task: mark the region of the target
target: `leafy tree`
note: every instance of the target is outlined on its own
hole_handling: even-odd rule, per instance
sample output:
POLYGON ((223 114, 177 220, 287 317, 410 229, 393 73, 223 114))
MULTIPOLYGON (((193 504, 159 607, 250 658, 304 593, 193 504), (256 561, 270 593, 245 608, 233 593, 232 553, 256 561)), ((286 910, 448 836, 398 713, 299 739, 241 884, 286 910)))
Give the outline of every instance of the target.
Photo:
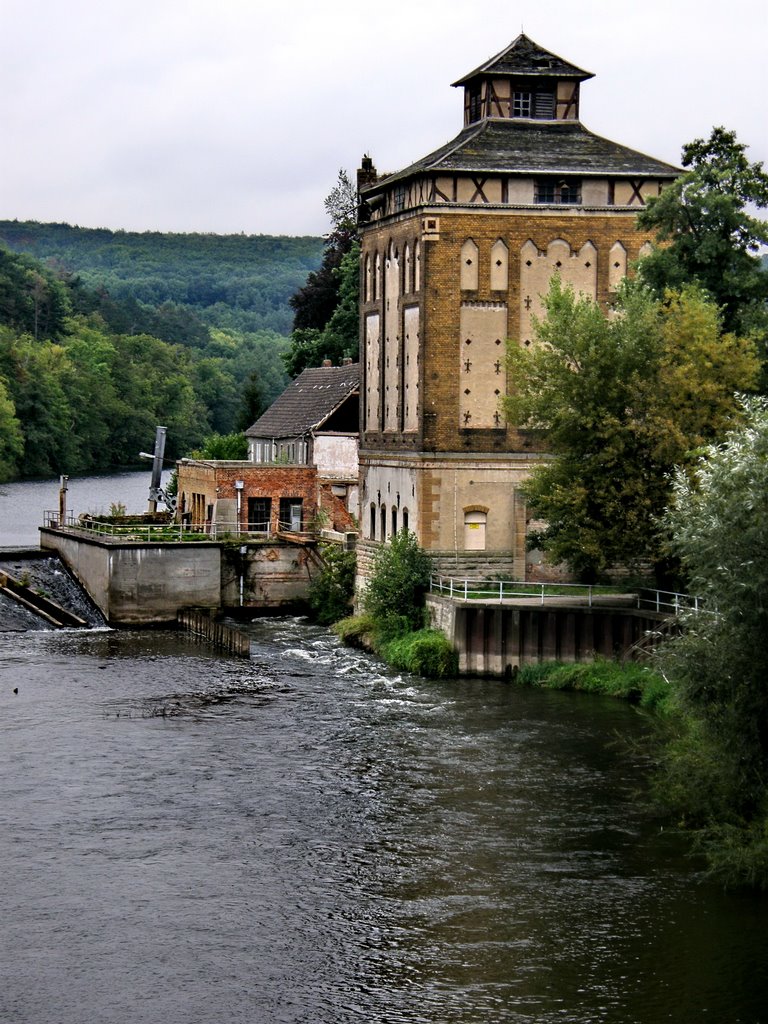
POLYGON ((294 377, 306 367, 321 365, 323 359, 328 358, 337 364, 346 354, 356 358, 358 349, 359 259, 360 250, 356 234, 357 195, 355 187, 346 172, 341 169, 336 185, 323 202, 335 229, 327 238, 321 267, 308 275, 306 283, 289 300, 294 312, 293 332, 290 349, 284 358, 288 373, 294 377))
POLYGON ((355 230, 357 221, 357 204, 358 200, 356 185, 346 170, 342 168, 338 173, 336 185, 333 187, 324 201, 324 208, 335 230, 355 230))
POLYGON ((430 577, 430 559, 420 546, 414 533, 400 530, 387 544, 381 545, 375 552, 369 581, 363 601, 365 611, 376 620, 377 633, 383 638, 421 629, 424 624, 424 600, 430 577))
POLYGON ((228 435, 211 434, 205 438, 201 447, 192 451, 189 456, 194 459, 223 460, 242 461, 248 458, 248 442, 243 434, 235 432, 228 435))
POLYGON ((639 227, 656 231, 660 240, 669 243, 641 261, 641 275, 662 297, 665 290, 696 282, 709 293, 722 312, 725 330, 745 332, 759 326, 764 332, 766 325, 765 303, 768 298, 768 276, 757 253, 761 246, 768 242, 768 225, 747 212, 750 207, 768 208, 768 177, 760 163, 750 163, 746 156, 746 146, 737 141, 735 133, 716 126, 707 140, 697 139, 683 147, 682 163, 689 170, 650 201, 638 216, 639 227))
POLYGON ((764 398, 745 399, 745 420, 720 444, 707 447, 690 473, 676 472, 672 504, 666 518, 674 549, 687 572, 691 591, 704 598, 706 612, 689 616, 684 633, 668 645, 662 656, 681 714, 663 757, 662 794, 688 824, 695 828, 714 870, 730 881, 768 886, 768 594, 768 403, 764 398))
POLYGON ((507 406, 512 421, 544 436, 553 456, 538 467, 524 489, 531 508, 547 525, 539 540, 551 561, 564 562, 582 579, 592 581, 619 563, 640 573, 649 563, 662 570, 663 545, 658 520, 668 501, 670 470, 688 460, 690 452, 726 430, 737 409, 733 392, 753 386, 759 369, 753 343, 721 332, 716 308, 695 288, 668 295, 665 302, 655 301, 644 287, 626 285, 610 317, 593 301, 578 297, 555 276, 546 300, 546 318, 537 324, 538 344, 526 349, 514 345, 509 352, 516 389, 507 406))
POLYGON ((14 478, 18 471, 23 452, 24 441, 21 427, 17 418, 14 404, 9 396, 5 381, 0 377, 0 482, 5 482, 14 478))
POLYGON ((22 333, 27 333, 36 339, 59 339, 64 332, 65 318, 70 310, 70 301, 66 287, 50 272, 36 261, 26 256, 14 254, 0 246, 0 323, 10 326, 22 333))
POLYGON ((323 561, 323 569, 311 580, 308 599, 316 619, 320 624, 329 625, 350 614, 354 589, 356 558, 354 551, 345 551, 340 545, 334 544, 322 545, 321 553, 323 561))
POLYGON ((305 367, 320 366, 325 359, 330 359, 334 365, 339 365, 345 356, 357 360, 359 349, 359 264, 360 250, 359 243, 355 240, 349 252, 344 255, 334 274, 338 281, 338 290, 335 307, 324 329, 308 328, 293 331, 290 348, 284 357, 286 368, 290 376, 297 376, 305 367))

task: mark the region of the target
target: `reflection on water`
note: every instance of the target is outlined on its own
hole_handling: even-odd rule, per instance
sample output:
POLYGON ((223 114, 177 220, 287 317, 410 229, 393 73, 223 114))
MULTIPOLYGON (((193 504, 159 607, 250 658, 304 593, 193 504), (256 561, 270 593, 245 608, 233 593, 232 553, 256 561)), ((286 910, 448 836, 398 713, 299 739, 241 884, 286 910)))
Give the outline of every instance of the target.
POLYGON ((643 800, 643 765, 628 742, 643 730, 642 718, 623 704, 577 695, 524 691, 496 682, 465 680, 438 684, 392 675, 366 655, 340 648, 324 630, 286 619, 254 622, 251 663, 217 658, 178 634, 99 631, 0 638, 0 697, 4 743, 0 845, 5 883, 1 916, 0 1018, 24 1024, 247 1021, 343 1024, 354 1022, 492 1022, 642 1024, 707 1021, 756 1024, 765 1004, 768 956, 764 902, 704 885, 677 838, 662 832, 643 800))

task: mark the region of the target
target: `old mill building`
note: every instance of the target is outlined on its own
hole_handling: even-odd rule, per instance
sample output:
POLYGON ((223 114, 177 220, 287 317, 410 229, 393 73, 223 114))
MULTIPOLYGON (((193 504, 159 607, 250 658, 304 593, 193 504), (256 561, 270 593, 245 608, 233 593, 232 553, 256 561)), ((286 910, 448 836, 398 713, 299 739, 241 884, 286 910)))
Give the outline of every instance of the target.
POLYGON ((518 489, 541 454, 532 438, 505 422, 503 399, 512 385, 504 358, 508 338, 521 345, 532 344, 532 317, 540 312, 551 275, 557 273, 576 290, 605 304, 650 240, 636 230, 636 212, 679 173, 679 169, 590 132, 580 121, 580 89, 592 75, 520 35, 506 49, 454 83, 464 94, 464 125, 456 138, 397 173, 379 175, 367 155, 359 171, 361 254, 361 341, 360 560, 363 573, 373 548, 402 528, 411 529, 442 570, 470 574, 501 570, 525 579, 526 508, 518 489))

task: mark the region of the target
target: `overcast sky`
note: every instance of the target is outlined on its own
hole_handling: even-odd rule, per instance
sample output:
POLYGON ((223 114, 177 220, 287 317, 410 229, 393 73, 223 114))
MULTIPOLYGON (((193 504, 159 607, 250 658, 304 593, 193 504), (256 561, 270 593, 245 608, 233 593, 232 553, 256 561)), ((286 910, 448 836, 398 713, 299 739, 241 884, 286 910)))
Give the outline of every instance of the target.
POLYGON ((768 160, 768 7, 765 0, 639 0, 581 0, 577 3, 517 3, 495 0, 383 0, 378 4, 347 0, 155 0, 0 0, 0 219, 27 219, 133 230, 316 234, 329 230, 322 202, 342 167, 353 173, 367 151, 380 171, 399 169, 451 139, 461 129, 461 92, 449 84, 509 44, 522 29, 538 43, 597 76, 582 86, 581 116, 588 129, 677 165, 682 144, 721 124, 736 131, 753 160, 768 160))

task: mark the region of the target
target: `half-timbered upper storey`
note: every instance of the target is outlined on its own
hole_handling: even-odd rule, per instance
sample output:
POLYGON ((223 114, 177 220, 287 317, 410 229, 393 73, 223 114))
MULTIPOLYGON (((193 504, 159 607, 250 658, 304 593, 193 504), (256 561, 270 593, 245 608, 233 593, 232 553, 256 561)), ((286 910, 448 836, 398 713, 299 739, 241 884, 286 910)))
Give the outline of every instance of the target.
POLYGON ((679 174, 679 169, 590 132, 579 120, 579 85, 593 75, 570 64, 520 34, 508 48, 454 84, 465 88, 464 128, 452 141, 400 171, 378 178, 369 159, 359 176, 362 221, 378 220, 429 205, 511 206, 638 207, 679 174))
POLYGON ((522 33, 504 50, 453 84, 457 87, 464 87, 464 122, 466 126, 487 117, 544 120, 578 120, 579 83, 594 76, 542 48, 522 33))

